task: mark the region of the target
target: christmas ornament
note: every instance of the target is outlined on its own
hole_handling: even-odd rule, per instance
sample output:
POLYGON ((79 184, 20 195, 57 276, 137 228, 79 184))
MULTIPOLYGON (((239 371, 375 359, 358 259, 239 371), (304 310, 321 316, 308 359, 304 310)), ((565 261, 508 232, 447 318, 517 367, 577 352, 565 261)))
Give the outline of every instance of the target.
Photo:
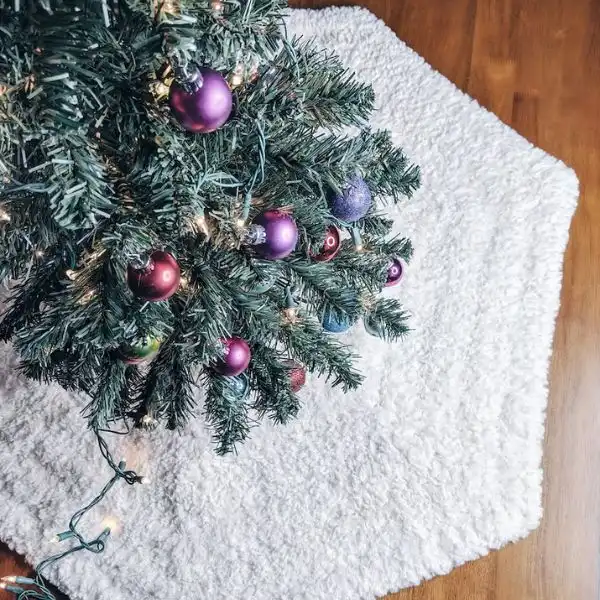
POLYGON ((233 393, 236 397, 241 399, 245 398, 248 394, 249 390, 249 382, 248 377, 244 374, 240 374, 242 375, 227 378, 227 383, 229 387, 233 393))
POLYGON ((352 325, 351 320, 347 317, 336 317, 334 313, 328 310, 323 314, 322 325, 324 330, 330 333, 342 333, 350 329, 352 325))
POLYGON ((135 295, 143 300, 153 302, 166 300, 176 292, 180 283, 180 269, 178 263, 171 254, 163 251, 153 251, 147 262, 139 268, 131 264, 128 266, 127 275, 128 286, 135 295))
POLYGON ((119 349, 119 358, 127 364, 133 365, 141 363, 153 357, 158 352, 160 345, 160 340, 148 336, 141 344, 133 345, 127 345, 119 349))
POLYGON ((302 365, 295 361, 290 360, 286 360, 284 363, 289 373, 290 383, 292 391, 296 393, 303 387, 306 381, 306 370, 302 365))
POLYGON ((289 214, 279 210, 267 210, 254 219, 253 224, 249 227, 244 242, 254 245, 257 253, 264 258, 270 260, 275 260, 287 257, 295 250, 298 239, 298 230, 295 222, 289 214))
POLYGON ((372 196, 369 188, 365 181, 360 176, 355 176, 349 182, 347 186, 341 194, 335 195, 331 198, 330 205, 331 212, 334 216, 342 221, 349 222, 354 222, 364 217, 367 213, 372 203, 372 196))
POLYGON ((171 85, 169 97, 170 106, 176 118, 185 129, 194 133, 210 133, 220 128, 228 119, 232 111, 233 103, 233 95, 226 80, 219 72, 206 68, 200 68, 191 74, 184 73, 185 80, 177 79, 171 85))
POLYGON ((401 280, 403 276, 404 272, 404 266, 400 259, 394 258, 388 267, 387 274, 387 279, 384 287, 391 287, 397 285, 401 280))
POLYGON ((247 342, 239 337, 232 337, 222 341, 225 348, 223 358, 219 360, 215 366, 215 370, 219 373, 226 376, 237 376, 244 372, 248 366, 251 358, 251 351, 247 342))
POLYGON ((333 259, 339 252, 341 245, 341 239, 339 230, 334 226, 332 225, 328 227, 325 237, 323 245, 317 254, 313 255, 314 260, 321 262, 327 262, 333 259))
POLYGON ((381 328, 373 321, 369 315, 366 315, 364 318, 363 323, 366 331, 371 335, 375 337, 383 337, 383 332, 381 328))

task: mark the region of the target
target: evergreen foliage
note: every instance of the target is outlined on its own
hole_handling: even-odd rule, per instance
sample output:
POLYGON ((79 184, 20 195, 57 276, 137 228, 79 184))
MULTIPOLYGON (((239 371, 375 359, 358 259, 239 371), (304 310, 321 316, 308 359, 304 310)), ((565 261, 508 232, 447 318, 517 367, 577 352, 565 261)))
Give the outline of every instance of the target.
POLYGON ((371 131, 367 124, 374 105, 373 88, 358 81, 333 55, 299 39, 287 39, 282 21, 286 8, 285 0, 223 0, 224 11, 216 11, 208 0, 183 0, 175 6, 150 0, 0 0, 0 280, 11 285, 11 299, 0 322, 0 339, 14 342, 27 376, 90 395, 85 412, 93 429, 104 429, 116 421, 150 414, 170 428, 181 427, 194 412, 204 411, 214 430, 218 452, 226 453, 247 436, 256 417, 266 416, 282 424, 297 414, 301 403, 290 387, 285 359, 293 359, 347 391, 359 387, 362 378, 353 365, 355 354, 338 339, 324 333, 319 321, 325 310, 352 319, 368 316, 386 340, 395 341, 407 332, 406 313, 396 300, 375 298, 383 288, 390 256, 410 260, 412 250, 409 240, 389 237, 392 225, 382 212, 386 202, 398 203, 410 196, 419 185, 419 172, 384 131, 371 131), (169 64, 202 64, 228 75, 240 67, 257 69, 256 77, 235 88, 235 112, 226 125, 212 134, 187 134, 174 120, 161 89, 169 64), (349 232, 350 227, 330 215, 328 199, 357 174, 365 179, 376 199, 369 214, 355 225, 365 251, 357 252, 354 242, 345 240, 339 255, 331 262, 315 262, 310 255, 322 245, 325 228, 332 223, 349 232), (240 227, 261 210, 280 207, 290 210, 301 232, 298 247, 288 259, 271 262, 259 259, 242 241, 240 227), (131 294, 125 279, 128 264, 156 248, 173 253, 189 283, 167 302, 146 303, 131 294), (234 335, 247 339, 252 351, 248 396, 238 394, 229 380, 211 369, 221 351, 220 339, 234 335), (127 366, 118 356, 119 349, 150 337, 163 340, 158 355, 149 366, 127 366), (298 321, 285 320, 286 295, 293 287, 298 304, 298 321), (196 407, 197 387, 205 389, 204 407, 196 407), (257 286, 269 279, 275 284, 260 294, 257 286))

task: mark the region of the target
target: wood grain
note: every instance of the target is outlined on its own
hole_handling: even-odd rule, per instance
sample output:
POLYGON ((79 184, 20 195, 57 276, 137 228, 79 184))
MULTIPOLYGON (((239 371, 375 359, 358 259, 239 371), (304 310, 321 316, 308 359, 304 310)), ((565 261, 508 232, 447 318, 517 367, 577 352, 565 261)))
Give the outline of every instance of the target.
MULTIPOLYGON (((533 142, 575 168, 582 183, 581 202, 571 229, 571 239, 566 257, 562 305, 558 320, 550 378, 550 395, 544 464, 545 472, 544 495, 545 517, 539 530, 529 538, 421 586, 388 596, 386 600, 595 600, 599 599, 600 501, 600 419, 597 404, 600 394, 600 0, 336 0, 291 0, 292 6, 314 8, 336 4, 363 5, 379 16, 434 67, 533 142)), ((0 574, 26 571, 25 564, 0 546, 0 574)))

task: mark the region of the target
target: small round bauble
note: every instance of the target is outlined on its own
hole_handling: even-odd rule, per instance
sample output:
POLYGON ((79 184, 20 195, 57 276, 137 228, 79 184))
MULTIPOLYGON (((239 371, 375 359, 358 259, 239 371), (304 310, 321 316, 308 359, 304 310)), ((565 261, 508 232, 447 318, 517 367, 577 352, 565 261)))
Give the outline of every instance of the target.
POLYGON ((233 106, 233 95, 226 79, 217 71, 207 68, 199 68, 190 81, 182 82, 175 81, 171 84, 169 96, 169 104, 176 119, 186 130, 195 133, 209 133, 218 129, 226 123, 231 114, 233 106))
POLYGON ((283 362, 288 370, 291 388, 294 393, 297 393, 305 385, 306 381, 306 371, 304 367, 299 363, 291 360, 287 360, 283 362))
POLYGON ((126 345, 119 349, 118 354, 120 359, 127 364, 133 365, 141 363, 150 359, 158 352, 160 346, 160 342, 157 338, 147 337, 142 343, 134 345, 126 345))
POLYGON ((222 358, 215 364, 215 370, 222 375, 232 377, 237 376, 244 372, 250 363, 251 357, 251 351, 247 342, 241 338, 237 337, 233 337, 222 340, 224 347, 224 353, 222 358))
POLYGON ((129 265, 127 271, 127 282, 129 287, 134 294, 143 300, 151 302, 162 301, 171 297, 178 289, 181 278, 180 267, 172 255, 163 251, 153 251, 145 266, 139 268, 129 265))
POLYGON ((327 262, 333 259, 339 252, 341 245, 341 238, 339 230, 334 226, 332 225, 327 228, 324 241, 322 246, 317 254, 313 255, 313 260, 320 262, 327 262))
POLYGON ((358 221, 366 215, 372 203, 372 194, 366 182, 360 176, 354 176, 348 183, 348 184, 341 194, 337 194, 332 197, 330 201, 330 207, 332 215, 341 220, 348 223, 358 221))
POLYGON ((401 281, 403 277, 404 271, 404 266, 401 260, 395 257, 390 263, 387 270, 387 276, 386 280, 385 287, 389 287, 397 285, 401 281))
POLYGON ((256 251, 259 255, 268 260, 275 260, 284 258, 288 256, 295 250, 298 239, 298 231, 297 226, 293 218, 288 214, 282 211, 276 210, 269 210, 262 213, 255 218, 253 223, 264 228, 265 242, 255 246, 256 251))
POLYGON ((229 388, 233 393, 236 397, 242 399, 246 397, 249 391, 249 382, 248 377, 244 374, 240 374, 242 375, 232 377, 228 377, 227 382, 229 388))
POLYGON ((345 332, 351 328, 352 324, 351 320, 347 317, 336 317, 333 312, 327 310, 324 314, 322 320, 322 325, 324 330, 330 333, 341 333, 345 332))

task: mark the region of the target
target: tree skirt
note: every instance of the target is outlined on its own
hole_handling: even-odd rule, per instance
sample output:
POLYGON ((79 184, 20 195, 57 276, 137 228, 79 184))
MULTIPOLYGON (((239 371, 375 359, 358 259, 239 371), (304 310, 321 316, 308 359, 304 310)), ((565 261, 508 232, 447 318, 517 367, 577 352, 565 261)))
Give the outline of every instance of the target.
MULTIPOLYGON (((121 525, 102 556, 83 554, 62 561, 52 578, 74 600, 188 599, 231 600, 371 599, 441 573, 526 534, 538 525, 541 514, 541 463, 547 390, 547 370, 559 297, 563 255, 579 186, 574 172, 526 141, 435 72, 368 11, 345 8, 292 13, 290 31, 314 36, 376 87, 379 106, 373 125, 394 131, 394 139, 423 170, 423 186, 414 199, 395 211, 396 230, 411 237, 417 251, 403 283, 395 291, 413 313, 413 330, 405 342, 388 346, 358 326, 346 337, 362 355, 362 369, 368 376, 364 388, 348 396, 315 379, 302 392, 303 408, 299 420, 286 427, 258 427, 236 456, 216 457, 201 417, 180 435, 159 431, 116 441, 131 467, 152 477, 152 485, 130 487, 122 483, 85 522, 96 535, 108 515, 121 525)), ((11 350, 3 348, 0 393, 0 537, 34 563, 60 548, 48 541, 111 475, 79 413, 84 402, 56 388, 26 384, 14 374, 11 350)))

